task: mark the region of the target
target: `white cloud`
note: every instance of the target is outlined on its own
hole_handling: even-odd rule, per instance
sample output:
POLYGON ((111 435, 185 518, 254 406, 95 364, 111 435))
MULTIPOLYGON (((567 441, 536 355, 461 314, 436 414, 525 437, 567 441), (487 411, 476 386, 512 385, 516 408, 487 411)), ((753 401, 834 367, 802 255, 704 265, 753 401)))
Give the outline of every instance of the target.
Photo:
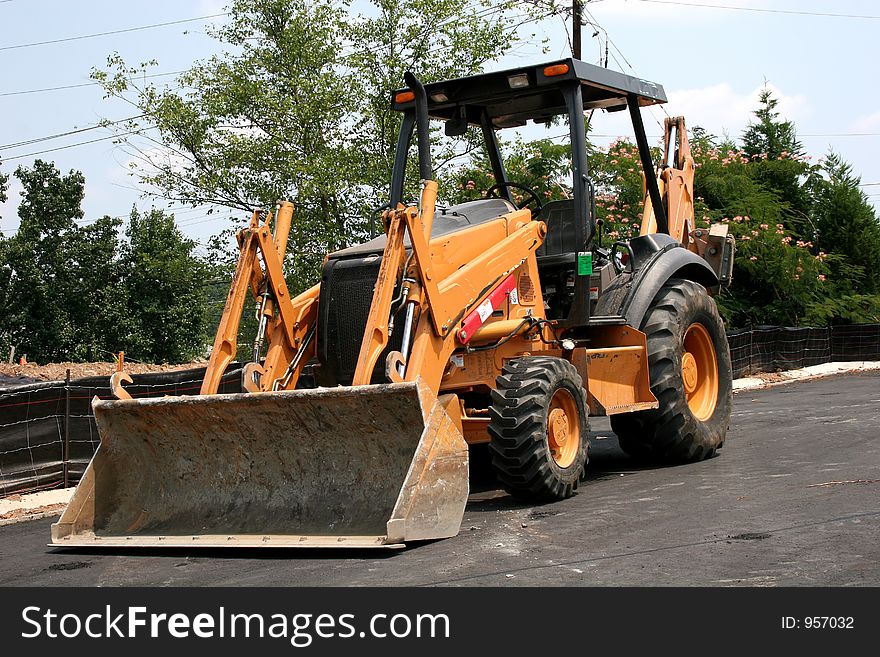
MULTIPOLYGON (((739 92, 726 82, 699 88, 667 91, 669 102, 662 106, 652 106, 642 110, 643 121, 650 141, 656 143, 662 131, 662 123, 665 116, 684 116, 688 127, 700 126, 710 133, 720 137, 726 134, 735 139, 739 139, 744 129, 754 117, 753 111, 758 108, 760 94, 764 87, 759 86, 747 92, 739 92)), ((595 144, 605 145, 612 138, 618 136, 634 139, 633 130, 628 112, 622 111, 613 113, 597 112, 592 121, 595 144)), ((810 116, 811 111, 806 97, 802 95, 788 95, 772 84, 767 85, 779 102, 777 109, 783 119, 793 120, 797 123, 810 116)))
MULTIPOLYGON (((694 89, 673 90, 668 93, 669 102, 665 108, 670 115, 684 115, 690 126, 700 125, 713 134, 722 134, 726 131, 732 137, 738 137, 742 131, 754 117, 753 111, 758 108, 760 95, 764 88, 763 84, 746 93, 739 93, 728 82, 694 89)), ((788 95, 772 84, 767 85, 779 103, 777 108, 782 118, 798 122, 809 116, 810 111, 807 99, 804 95, 788 95)))
POLYGON ((875 132, 880 130, 880 111, 871 114, 859 116, 851 125, 851 130, 854 132, 875 132))

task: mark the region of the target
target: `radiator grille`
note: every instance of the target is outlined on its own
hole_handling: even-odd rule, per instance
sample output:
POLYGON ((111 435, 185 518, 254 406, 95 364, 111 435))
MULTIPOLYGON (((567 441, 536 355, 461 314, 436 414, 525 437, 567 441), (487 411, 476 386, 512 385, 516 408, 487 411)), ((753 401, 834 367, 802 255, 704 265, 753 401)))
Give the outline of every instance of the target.
MULTIPOLYGON (((323 272, 319 306, 318 356, 321 363, 321 385, 350 385, 355 371, 381 259, 375 255, 363 258, 337 259, 327 261, 323 272)), ((372 378, 373 383, 385 382, 384 377, 385 357, 390 350, 400 350, 403 330, 403 311, 395 319, 397 328, 393 334, 389 346, 378 360, 372 378)))

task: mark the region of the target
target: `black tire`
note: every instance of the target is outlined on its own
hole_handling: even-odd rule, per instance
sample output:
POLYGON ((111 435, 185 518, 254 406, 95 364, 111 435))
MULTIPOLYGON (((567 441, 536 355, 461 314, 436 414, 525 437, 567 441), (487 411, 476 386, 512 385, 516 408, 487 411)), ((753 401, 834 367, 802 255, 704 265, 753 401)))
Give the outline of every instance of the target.
POLYGON ((702 285, 688 280, 670 279, 658 293, 643 319, 641 330, 646 333, 651 387, 660 404, 658 409, 610 416, 612 430, 617 434, 621 448, 631 456, 660 463, 677 463, 697 461, 711 457, 723 446, 730 419, 732 403, 732 371, 728 343, 723 323, 715 303, 702 285), (697 418, 689 407, 682 376, 682 361, 685 333, 693 324, 701 324, 708 334, 716 355, 718 384, 714 410, 704 419, 697 418))
MULTIPOLYGON (((531 501, 551 501, 570 497, 577 488, 586 464, 589 441, 589 424, 582 378, 570 362, 556 357, 526 357, 508 361, 496 381, 497 387, 492 392, 489 429, 492 464, 498 479, 506 491, 516 498, 531 501), (570 415, 578 417, 577 446, 561 447, 559 452, 561 464, 554 458, 548 426, 551 404, 557 394, 556 401, 569 407, 570 415)), ((567 414, 564 424, 567 435, 568 421, 567 414)))

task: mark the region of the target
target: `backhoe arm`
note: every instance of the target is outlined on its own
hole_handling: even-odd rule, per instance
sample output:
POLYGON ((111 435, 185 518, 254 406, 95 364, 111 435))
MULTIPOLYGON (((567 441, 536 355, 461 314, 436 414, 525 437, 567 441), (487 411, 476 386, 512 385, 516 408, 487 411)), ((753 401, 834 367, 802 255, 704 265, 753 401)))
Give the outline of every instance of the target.
MULTIPOLYGON (((694 191, 694 163, 688 140, 684 117, 666 118, 664 122, 664 144, 663 163, 658 181, 658 185, 668 218, 669 234, 696 253, 696 248, 689 247, 689 239, 695 229, 693 197, 694 191)), ((643 190, 645 200, 643 218, 640 234, 645 235, 658 232, 656 217, 650 195, 643 190)))

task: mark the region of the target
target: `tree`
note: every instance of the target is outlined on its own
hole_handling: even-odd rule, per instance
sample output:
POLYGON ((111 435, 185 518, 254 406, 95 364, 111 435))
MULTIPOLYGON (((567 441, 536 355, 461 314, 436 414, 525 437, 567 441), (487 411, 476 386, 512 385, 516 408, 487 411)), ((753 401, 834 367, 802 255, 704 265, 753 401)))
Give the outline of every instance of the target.
POLYGON ((32 168, 18 167, 14 173, 23 186, 22 199, 18 213, 20 224, 17 234, 5 243, 0 281, 0 333, 6 342, 17 346, 19 352, 45 359, 63 360, 77 358, 76 319, 67 302, 76 296, 78 274, 72 254, 70 236, 77 228, 75 221, 82 218, 81 204, 84 194, 84 177, 75 170, 63 176, 53 164, 36 159, 32 168))
POLYGON ((137 360, 183 362, 203 353, 206 343, 205 264, 193 255, 194 244, 179 233, 172 218, 156 210, 141 215, 134 210, 126 234, 129 240, 123 244, 120 234, 122 220, 107 216, 81 226, 84 179, 78 170, 62 175, 53 164, 37 160, 31 168, 19 167, 14 173, 24 186, 19 210, 20 228, 14 236, 0 241, 0 345, 5 351, 11 344, 37 362, 57 361, 107 360, 111 354, 123 349, 137 360))
POLYGON ((175 225, 173 217, 156 208, 142 213, 133 208, 125 232, 128 242, 124 245, 120 264, 126 307, 125 329, 118 344, 133 358, 150 362, 185 362, 205 352, 209 345, 207 335, 208 312, 205 293, 208 282, 208 267, 194 255, 195 243, 182 235, 175 225))
POLYGON ((179 77, 184 90, 161 90, 154 86, 141 86, 136 75, 151 64, 128 68, 117 54, 108 59, 112 72, 96 71, 94 76, 110 94, 131 99, 145 116, 126 125, 125 131, 136 130, 143 120, 157 127, 160 136, 148 150, 128 141, 135 150, 139 179, 155 190, 157 196, 194 205, 208 203, 249 210, 273 205, 277 199, 294 199, 297 207, 289 250, 295 279, 313 277, 325 251, 343 245, 346 213, 340 194, 348 185, 350 167, 344 166, 346 126, 344 119, 350 105, 349 86, 341 72, 342 53, 339 47, 342 12, 330 2, 298 3, 291 0, 234 0, 230 7, 231 21, 211 32, 228 51, 197 64, 179 77))
MULTIPOLYGON (((8 174, 0 173, 0 203, 5 203, 8 199, 7 193, 8 189, 8 174)), ((0 160, 0 164, 2 164, 2 160, 0 160)), ((2 239, 1 235, 0 239, 2 239)))
POLYGON ((834 270, 834 278, 843 291, 870 295, 880 293, 880 282, 876 275, 880 268, 880 225, 873 208, 860 188, 861 179, 853 173, 852 166, 831 150, 810 182, 813 200, 812 215, 818 234, 817 244, 824 252, 841 254, 841 260, 834 270))
POLYGON ((808 220, 810 200, 803 183, 810 169, 801 144, 796 137, 796 127, 792 121, 782 120, 777 110, 778 102, 769 88, 765 87, 760 96, 760 106, 753 112, 758 122, 750 122, 743 135, 743 151, 754 165, 748 168, 748 174, 786 204, 786 218, 799 237, 809 240, 816 240, 815 232, 808 220))
POLYGON ((120 350, 125 350, 123 339, 130 315, 125 287, 121 286, 122 271, 120 259, 122 244, 120 237, 121 219, 105 216, 90 224, 79 227, 70 234, 68 246, 75 271, 77 275, 74 285, 75 293, 65 301, 72 316, 76 318, 76 343, 75 360, 103 361, 120 350))
POLYGON ((759 158, 778 159, 782 156, 803 154, 802 146, 796 137, 796 129, 793 122, 779 120, 780 114, 777 110, 778 102, 771 90, 765 86, 760 95, 759 100, 760 106, 754 113, 758 121, 749 123, 743 135, 743 150, 752 158, 759 158))
POLYGON ((403 71, 413 69, 427 80, 471 73, 485 61, 500 55, 516 40, 502 12, 507 4, 475 3, 464 0, 371 0, 369 11, 352 16, 347 5, 324 0, 309 4, 290 0, 232 0, 229 23, 212 31, 227 52, 197 64, 180 77, 182 90, 163 90, 138 83, 138 77, 151 63, 129 68, 117 54, 109 58, 109 70, 93 72, 108 94, 128 99, 143 116, 115 127, 126 133, 147 124, 156 126, 160 135, 150 149, 136 147, 137 176, 163 197, 193 204, 210 203, 245 209, 270 207, 279 199, 293 199, 296 208, 287 261, 290 287, 299 291, 314 282, 324 254, 366 236, 372 208, 386 198, 398 118, 390 113, 390 91, 402 84, 403 71))
MULTIPOLYGON (((386 202, 401 115, 391 109, 391 92, 403 86, 404 72, 413 70, 423 82, 457 78, 478 73, 485 63, 502 55, 517 42, 516 27, 535 17, 514 15, 508 11, 517 4, 507 0, 500 2, 460 0, 371 0, 374 12, 356 15, 345 33, 354 46, 345 64, 353 70, 353 128, 351 136, 357 146, 352 152, 359 171, 358 182, 366 186, 367 191, 360 203, 363 208, 372 208, 386 202)), ((453 160, 456 149, 471 153, 483 141, 471 134, 463 143, 444 140, 437 143, 441 151, 435 164, 453 160)), ((415 167, 415 157, 410 162, 415 167)))

